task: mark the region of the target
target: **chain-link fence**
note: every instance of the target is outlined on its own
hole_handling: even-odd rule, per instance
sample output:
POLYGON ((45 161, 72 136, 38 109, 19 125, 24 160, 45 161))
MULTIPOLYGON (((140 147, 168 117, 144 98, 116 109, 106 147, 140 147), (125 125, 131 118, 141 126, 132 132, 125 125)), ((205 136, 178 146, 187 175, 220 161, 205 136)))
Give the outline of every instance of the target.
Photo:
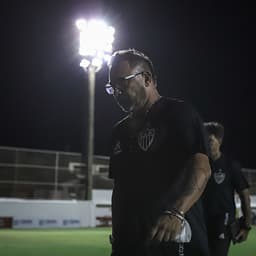
MULTIPOLYGON (((7 147, 0 147, 0 197, 15 198, 38 199, 84 199, 85 195, 86 174, 86 170, 84 158, 81 153, 62 152, 41 150, 37 150, 17 148, 7 147)), ((93 188, 112 188, 112 181, 107 178, 109 157, 98 156, 94 156, 93 175, 93 188)))
POLYGON ((256 195, 256 169, 251 169, 243 168, 242 170, 250 186, 250 194, 252 195, 256 195))

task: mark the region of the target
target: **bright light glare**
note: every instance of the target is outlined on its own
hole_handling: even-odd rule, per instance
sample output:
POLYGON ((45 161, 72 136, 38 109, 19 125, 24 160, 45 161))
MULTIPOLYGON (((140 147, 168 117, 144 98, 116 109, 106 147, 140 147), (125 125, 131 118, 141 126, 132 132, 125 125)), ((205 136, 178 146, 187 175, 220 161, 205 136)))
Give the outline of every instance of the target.
POLYGON ((109 56, 112 52, 112 44, 114 40, 114 35, 115 31, 113 27, 107 26, 103 21, 99 20, 92 20, 88 21, 84 20, 79 20, 75 23, 80 31, 80 43, 79 54, 83 56, 88 56, 93 59, 92 63, 93 62, 101 66, 103 60, 108 59, 105 55, 109 56), (96 60, 92 58, 96 58, 96 60))
POLYGON ((83 19, 80 19, 76 21, 76 25, 79 30, 84 30, 82 29, 86 28, 87 24, 87 21, 83 19))
POLYGON ((103 62, 103 60, 99 58, 96 58, 92 59, 92 65, 99 68, 102 66, 103 62))
POLYGON ((86 59, 82 59, 82 61, 80 63, 80 67, 82 67, 86 69, 90 64, 90 63, 91 62, 86 59))
POLYGON ((109 65, 109 63, 111 60, 111 55, 106 54, 104 55, 104 59, 109 65))

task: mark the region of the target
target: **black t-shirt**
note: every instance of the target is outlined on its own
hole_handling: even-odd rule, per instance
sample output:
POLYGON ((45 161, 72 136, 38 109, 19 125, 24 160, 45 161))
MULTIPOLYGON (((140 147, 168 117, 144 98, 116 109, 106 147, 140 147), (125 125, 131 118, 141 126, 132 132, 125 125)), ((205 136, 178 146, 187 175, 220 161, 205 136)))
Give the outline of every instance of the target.
POLYGON ((235 191, 239 192, 249 187, 248 183, 243 174, 240 165, 236 162, 227 157, 223 153, 218 160, 214 161, 210 161, 212 173, 211 177, 208 182, 203 198, 204 198, 205 213, 207 218, 207 223, 209 223, 209 229, 213 225, 216 229, 218 225, 220 228, 231 223, 235 220, 235 206, 234 195, 235 191))
MULTIPOLYGON (((109 177, 114 179, 114 186, 112 199, 113 234, 116 241, 124 246, 123 240, 128 247, 146 239, 146 235, 158 218, 166 209, 170 209, 183 192, 186 183, 189 178, 190 173, 185 173, 185 166, 189 158, 196 153, 202 153, 206 154, 206 147, 204 129, 200 118, 198 114, 193 108, 182 101, 161 97, 150 109, 144 121, 140 124, 134 124, 134 120, 130 117, 127 117, 116 125, 113 131, 112 154, 110 160, 110 170, 109 177)), ((197 251, 198 255, 207 255, 207 242, 205 224, 204 226, 202 208, 200 199, 185 216, 192 228, 192 247, 197 251)))

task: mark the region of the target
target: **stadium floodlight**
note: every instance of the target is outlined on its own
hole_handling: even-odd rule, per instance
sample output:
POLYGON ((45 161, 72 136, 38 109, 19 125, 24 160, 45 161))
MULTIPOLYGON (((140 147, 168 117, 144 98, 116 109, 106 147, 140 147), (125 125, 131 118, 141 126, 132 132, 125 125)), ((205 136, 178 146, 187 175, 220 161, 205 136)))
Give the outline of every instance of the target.
MULTIPOLYGON (((81 19, 76 22, 77 27, 80 31, 80 41, 79 54, 85 58, 85 60, 89 61, 92 66, 98 71, 102 65, 104 60, 109 60, 112 52, 112 44, 114 41, 114 35, 115 31, 113 27, 109 26, 101 20, 88 20, 81 19)), ((86 65, 85 68, 87 69, 89 66, 86 65)), ((81 62, 80 66, 84 67, 81 62)), ((84 62, 84 60, 81 61, 84 62)))
POLYGON ((87 143, 87 147, 86 178, 86 199, 91 201, 92 197, 92 169, 93 165, 94 137, 94 109, 95 87, 95 80, 96 72, 100 70, 104 62, 109 62, 111 58, 112 49, 112 45, 114 41, 114 35, 115 31, 113 27, 107 25, 104 21, 92 19, 92 20, 80 19, 76 21, 76 25, 80 32, 80 42, 79 53, 83 58, 80 63, 80 65, 88 74, 88 82, 89 86, 88 101, 89 106, 88 109, 88 128, 87 143))

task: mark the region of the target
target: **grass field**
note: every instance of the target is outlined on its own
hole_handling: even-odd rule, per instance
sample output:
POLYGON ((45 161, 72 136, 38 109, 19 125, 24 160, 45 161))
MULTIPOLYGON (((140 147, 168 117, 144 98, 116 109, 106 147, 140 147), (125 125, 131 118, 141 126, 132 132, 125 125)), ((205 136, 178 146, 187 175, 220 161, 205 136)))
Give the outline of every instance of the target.
MULTIPOLYGON (((0 230, 0 255, 3 256, 106 256, 110 254, 110 246, 108 242, 108 236, 111 232, 110 228, 97 228, 93 229, 60 230, 0 230)), ((256 256, 256 227, 254 227, 250 234, 249 239, 245 243, 232 246, 230 252, 229 256, 256 256)))

